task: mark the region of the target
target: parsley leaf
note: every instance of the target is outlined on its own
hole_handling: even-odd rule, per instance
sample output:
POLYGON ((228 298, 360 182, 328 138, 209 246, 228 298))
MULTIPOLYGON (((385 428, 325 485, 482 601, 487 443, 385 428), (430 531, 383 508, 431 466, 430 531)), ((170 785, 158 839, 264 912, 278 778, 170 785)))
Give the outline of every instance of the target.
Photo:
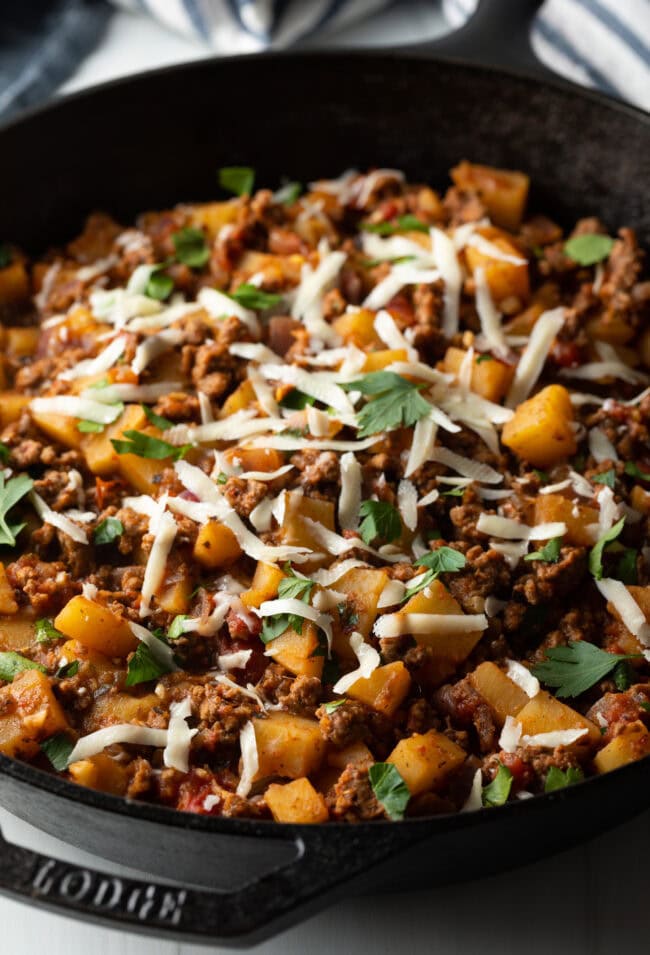
POLYGON ((268 309, 278 304, 282 301, 282 296, 278 294, 264 292, 264 291, 249 283, 242 283, 233 293, 228 293, 228 297, 232 299, 245 308, 253 310, 263 310, 268 309))
POLYGON ((425 233, 429 233, 431 227, 412 214, 406 214, 397 218, 395 222, 362 223, 361 228, 365 231, 372 232, 381 235, 392 235, 401 231, 419 231, 425 233))
POLYGON ((424 574, 419 582, 406 590, 403 597, 403 601, 409 600, 413 596, 427 587, 438 577, 438 573, 432 569, 428 569, 424 574))
POLYGON ((252 194, 255 177, 255 172, 251 167, 235 166, 232 167, 222 167, 218 172, 218 177, 219 185, 226 190, 239 196, 252 194))
POLYGON ((552 539, 539 550, 531 553, 524 557, 524 561, 541 561, 551 563, 556 563, 559 558, 562 541, 562 537, 557 537, 552 539))
POLYGON ((151 408, 142 403, 141 407, 148 421, 163 432, 174 426, 175 423, 166 418, 156 414, 151 408))
POLYGON ((281 599, 297 599, 309 604, 312 590, 315 585, 315 581, 291 575, 293 576, 283 578, 280 582, 278 589, 278 597, 281 599))
POLYGON ((590 266, 602 261, 608 257, 614 245, 614 239, 608 236, 599 234, 586 234, 572 237, 564 243, 564 253, 580 265, 590 266))
POLYGON ((384 258, 368 259, 361 262, 362 267, 369 269, 381 265, 385 262, 392 264, 401 264, 406 262, 413 261, 416 257, 413 255, 406 255, 402 256, 397 256, 389 258, 384 258))
POLYGON ((589 554, 589 570, 596 579, 600 580, 603 576, 602 558, 605 547, 617 538, 622 531, 625 523, 625 517, 623 517, 600 538, 591 550, 589 554))
POLYGON ((220 472, 217 476, 216 483, 220 485, 223 485, 227 483, 228 479, 228 475, 224 472, 220 472))
MULTIPOLYGON (((290 628, 298 633, 302 633, 303 618, 297 614, 278 614, 264 618, 260 638, 265 643, 270 642, 290 628)), ((312 590, 315 585, 314 581, 298 577, 292 573, 289 567, 290 576, 281 579, 278 589, 278 599, 296 599, 308 604, 310 600, 312 590)))
POLYGON ((331 701, 324 704, 322 708, 326 714, 330 714, 343 704, 347 702, 347 698, 343 698, 337 700, 331 701))
POLYGON ((165 300, 171 293, 174 287, 173 279, 163 271, 167 266, 163 264, 155 268, 150 275, 145 288, 145 295, 156 300, 161 301, 165 300))
POLYGON ((483 805, 486 807, 495 807, 503 805, 507 802, 510 794, 513 778, 511 771, 504 764, 499 764, 499 768, 495 777, 487 786, 483 787, 482 793, 483 805))
POLYGON ((303 410, 305 407, 314 405, 315 399, 296 388, 293 388, 282 397, 278 403, 280 407, 292 410, 303 410))
POLYGON ((196 228, 186 227, 177 232, 172 234, 172 239, 175 249, 175 255, 177 260, 191 268, 201 268, 209 261, 210 253, 203 232, 196 228))
POLYGON ((45 667, 29 659, 14 651, 0 652, 0 679, 11 683, 17 674, 25 670, 32 669, 36 669, 46 673, 45 667))
POLYGON ((365 395, 374 397, 361 410, 358 415, 359 430, 358 437, 363 438, 382 431, 400 427, 409 427, 430 413, 432 407, 419 393, 424 386, 411 383, 394 372, 380 371, 369 373, 359 380, 341 385, 346 391, 360 391, 365 395))
POLYGON ((488 353, 482 353, 474 360, 477 365, 484 362, 494 360, 492 355, 488 353))
POLYGON ((177 640, 185 633, 185 623, 188 618, 187 614, 181 614, 176 616, 175 616, 168 630, 167 635, 167 640, 177 640))
POLYGON ((119 519, 112 517, 108 517, 101 522, 94 531, 94 543, 100 545, 112 543, 120 537, 124 532, 124 527, 122 523, 119 519))
POLYGON ((608 469, 607 471, 593 476, 591 480, 595 483, 605 485, 614 490, 616 475, 614 469, 608 469))
POLYGON ((164 460, 168 458, 174 461, 181 460, 191 448, 190 444, 177 447, 159 439, 134 430, 126 430, 123 437, 128 440, 111 439, 111 443, 118 454, 134 454, 141 457, 156 460, 164 460))
MULTIPOLYGON (((261 641, 266 644, 274 640, 288 629, 290 625, 290 614, 277 614, 272 616, 266 617, 263 620, 260 636, 261 641)), ((301 621, 300 627, 303 626, 301 621)))
POLYGON ((71 677, 77 674, 80 666, 79 660, 73 660, 73 661, 60 667, 56 672, 56 677, 60 679, 71 677))
POLYGON ((35 638, 38 643, 46 644, 52 641, 64 638, 64 634, 54 627, 53 622, 46 618, 41 618, 35 622, 35 638))
POLYGON ((551 765, 546 777, 544 789, 545 793, 547 793, 568 787, 583 780, 584 775, 581 769, 576 767, 570 767, 565 771, 551 765))
POLYGON ((400 537, 402 530, 402 525, 399 513, 391 504, 382 501, 366 500, 361 503, 359 512, 362 519, 359 529, 360 534, 364 542, 369 545, 374 540, 378 538, 388 543, 400 537))
POLYGON ((424 566, 433 570, 438 574, 450 572, 456 572, 464 568, 466 564, 466 559, 464 555, 458 551, 448 546, 444 546, 420 556, 414 563, 419 566, 424 566))
POLYGON ((622 692, 626 690, 632 685, 634 678, 634 674, 627 660, 621 660, 616 666, 613 672, 612 678, 617 690, 622 692))
POLYGON ((612 576, 617 579, 628 585, 638 585, 637 560, 637 552, 635 548, 623 547, 621 555, 618 560, 612 576))
POLYGON ((5 268, 12 263, 12 253, 10 248, 8 244, 3 242, 4 243, 0 243, 0 268, 5 268))
POLYGON ((538 469, 533 469, 533 472, 537 477, 540 482, 543 483, 549 480, 549 476, 548 472, 538 469))
POLYGON ((24 525, 9 525, 6 520, 9 511, 33 488, 33 481, 26 475, 18 475, 5 483, 4 475, 0 474, 0 545, 15 546, 16 542, 16 536, 24 525))
POLYGON ((0 441, 0 461, 6 464, 8 461, 10 456, 11 450, 6 444, 0 441))
POLYGON ((83 419, 78 421, 76 426, 78 431, 82 433, 99 433, 103 432, 105 426, 101 423, 83 419))
POLYGON ((442 496, 451 496, 462 497, 467 489, 467 485, 462 484, 457 486, 453 487, 446 491, 442 492, 442 496))
POLYGON ((545 684, 556 688, 556 696, 561 698, 570 697, 577 697, 597 683, 613 670, 620 661, 635 658, 638 654, 621 655, 609 653, 586 641, 570 641, 567 646, 550 647, 546 652, 546 660, 531 669, 532 674, 545 684))
POLYGON ((629 461, 625 463, 624 470, 627 475, 641 480, 646 482, 650 482, 650 473, 642 471, 635 462, 629 461))
POLYGON ((64 733, 58 733, 40 742, 40 747, 47 757, 54 769, 60 772, 64 771, 68 765, 70 755, 74 747, 73 741, 64 733))
POLYGON ((374 794, 383 807, 390 820, 395 821, 403 819, 405 810, 408 804, 411 795, 406 783, 395 765, 391 763, 375 763, 368 769, 368 775, 374 794))
POLYGON ((135 652, 128 662, 128 669, 125 684, 127 686, 132 686, 155 679, 167 672, 167 668, 159 663, 154 657, 149 647, 145 643, 140 642, 135 652))
POLYGON ((284 183, 273 195, 274 202, 286 205, 291 205, 297 201, 302 191, 302 183, 294 181, 284 183))

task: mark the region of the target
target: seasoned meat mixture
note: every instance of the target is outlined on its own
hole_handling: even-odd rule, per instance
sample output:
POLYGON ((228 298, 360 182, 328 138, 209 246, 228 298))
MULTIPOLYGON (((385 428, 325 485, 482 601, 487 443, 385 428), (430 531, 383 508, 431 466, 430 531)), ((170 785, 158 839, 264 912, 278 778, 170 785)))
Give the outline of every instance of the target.
POLYGON ((252 169, 221 169, 220 181, 235 197, 142 215, 126 228, 102 213, 90 217, 80 237, 34 261, 8 243, 0 247, 0 752, 95 789, 197 813, 303 823, 389 819, 491 807, 578 783, 650 754, 650 285, 633 231, 586 217, 567 232, 543 215, 526 215, 528 177, 463 161, 450 172, 453 184, 444 194, 388 168, 254 192, 252 169))

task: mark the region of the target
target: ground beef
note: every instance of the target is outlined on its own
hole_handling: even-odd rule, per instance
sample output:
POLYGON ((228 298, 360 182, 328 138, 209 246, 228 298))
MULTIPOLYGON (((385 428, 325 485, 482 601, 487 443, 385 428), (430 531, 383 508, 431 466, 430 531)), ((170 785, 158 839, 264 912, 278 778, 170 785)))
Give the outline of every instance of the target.
POLYGON ((393 726, 388 718, 357 701, 347 700, 329 713, 322 709, 317 712, 323 737, 337 749, 343 749, 356 742, 363 741, 382 748, 389 744, 393 736, 393 726))
POLYGON ((268 488, 265 482, 254 480, 246 480, 236 477, 229 477, 223 488, 223 493, 229 503, 241 517, 249 517, 251 512, 266 497, 268 488))
POLYGON ((18 599, 22 602, 28 602, 37 617, 50 616, 55 613, 76 594, 80 592, 81 586, 68 572, 64 563, 59 561, 50 563, 39 560, 35 554, 24 554, 17 561, 7 564, 6 571, 10 585, 18 592, 18 599))
POLYGON ((527 602, 533 605, 558 600, 575 591, 580 585, 587 572, 587 555, 585 547, 562 547, 557 562, 532 561, 533 573, 527 574, 518 580, 514 587, 514 593, 522 595, 527 602))
POLYGON ((443 686, 434 695, 435 704, 439 711, 450 719, 452 724, 464 728, 472 725, 476 732, 481 752, 486 753, 494 749, 498 735, 496 726, 490 709, 468 680, 464 678, 457 683, 443 686))
POLYGON ((368 775, 368 770, 350 765, 341 773, 339 778, 327 800, 332 817, 339 820, 348 821, 363 821, 386 818, 385 811, 375 796, 368 775))

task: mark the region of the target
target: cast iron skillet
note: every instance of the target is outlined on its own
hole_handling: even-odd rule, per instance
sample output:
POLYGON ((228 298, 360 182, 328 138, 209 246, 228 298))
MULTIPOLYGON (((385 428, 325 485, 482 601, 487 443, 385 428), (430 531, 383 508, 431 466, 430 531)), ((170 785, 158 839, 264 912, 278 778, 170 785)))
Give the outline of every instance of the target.
MULTIPOLYGON (((0 131, 1 235, 35 251, 74 235, 87 212, 102 207, 126 221, 140 210, 214 197, 216 167, 240 163, 255 166, 260 184, 276 185, 284 174, 302 181, 340 173, 345 167, 398 166, 412 178, 444 185, 448 168, 461 158, 528 171, 534 184, 532 204, 568 223, 585 214, 597 213, 611 226, 634 225, 644 245, 650 244, 650 206, 645 199, 650 173, 650 116, 552 78, 531 54, 528 25, 541 0, 483 0, 473 20, 457 34, 426 46, 391 52, 274 54, 205 61, 157 71, 102 86, 28 114, 0 131), (510 65, 511 73, 491 69, 494 63, 510 65)), ((70 784, 23 763, 0 757, 0 802, 8 811, 66 842, 174 884, 108 876, 55 861, 0 840, 0 890, 67 913, 126 928, 194 940, 240 945, 260 940, 345 894, 370 889, 434 885, 481 876, 570 846, 645 809, 650 778, 650 759, 554 794, 477 813, 391 823, 307 827, 204 817, 127 801, 70 784)))

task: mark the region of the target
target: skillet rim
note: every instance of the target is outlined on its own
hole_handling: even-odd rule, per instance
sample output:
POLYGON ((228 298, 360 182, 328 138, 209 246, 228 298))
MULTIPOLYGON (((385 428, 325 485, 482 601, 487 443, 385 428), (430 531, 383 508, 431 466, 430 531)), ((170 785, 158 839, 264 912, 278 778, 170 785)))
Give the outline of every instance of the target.
MULTIPOLYGON (((555 95, 573 97, 620 114, 650 129, 650 113, 635 105, 614 99, 598 91, 586 88, 551 73, 543 79, 532 77, 523 70, 473 63, 459 55, 436 55, 434 40, 430 52, 426 43, 399 48, 276 50, 229 56, 213 56, 164 66, 107 80, 60 96, 24 111, 0 124, 0 143, 3 135, 75 103, 96 99, 102 94, 134 84, 155 83, 157 77, 225 67, 233 63, 292 61, 297 64, 345 59, 351 61, 371 60, 403 64, 408 61, 424 62, 474 74, 475 81, 483 74, 532 87, 541 87, 555 95)), ((405 827, 410 832, 420 829, 422 835, 434 835, 437 829, 449 831, 483 824, 487 819, 506 821, 509 817, 531 809, 524 800, 473 812, 456 812, 418 818, 407 818, 396 823, 388 820, 320 823, 315 825, 301 825, 243 818, 227 818, 180 811, 153 803, 141 802, 84 787, 40 769, 29 763, 0 754, 0 773, 21 784, 43 791, 57 799, 80 804, 87 808, 180 829, 190 829, 223 835, 262 836, 280 839, 332 830, 364 834, 391 826, 405 827)), ((588 791, 594 794, 612 784, 611 778, 627 777, 630 784, 635 772, 640 778, 650 765, 650 755, 605 774, 589 777, 580 783, 533 797, 538 812, 563 801, 589 797, 580 794, 588 791)), ((620 822, 631 817, 626 813, 620 822)))

